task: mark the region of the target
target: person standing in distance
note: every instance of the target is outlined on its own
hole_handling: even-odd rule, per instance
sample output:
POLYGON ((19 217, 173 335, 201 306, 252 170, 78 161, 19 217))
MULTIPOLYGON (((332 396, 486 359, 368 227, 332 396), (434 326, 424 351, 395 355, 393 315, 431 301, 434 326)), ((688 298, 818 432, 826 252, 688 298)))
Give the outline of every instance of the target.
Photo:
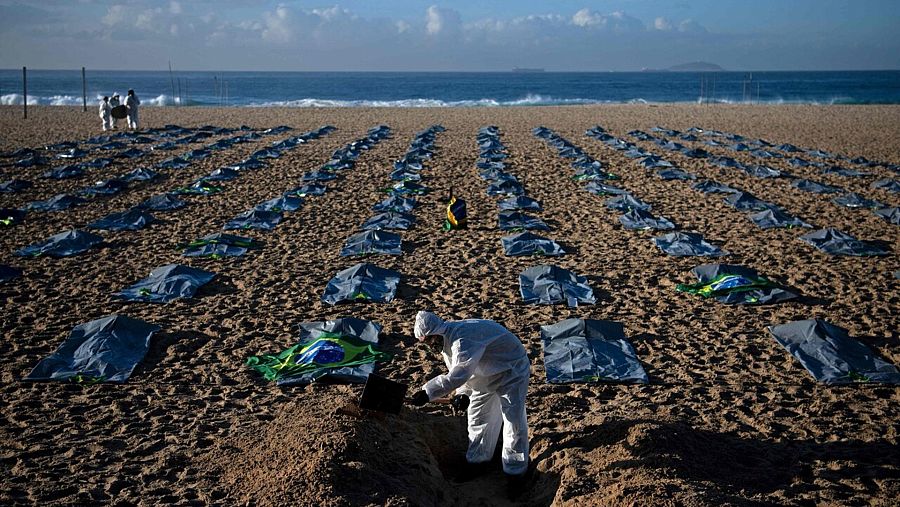
POLYGON ((138 130, 138 109, 140 102, 133 89, 129 89, 125 101, 125 105, 127 109, 127 124, 129 129, 138 130))
POLYGON ((112 108, 109 103, 109 96, 104 96, 101 101, 99 107, 99 115, 102 121, 102 130, 105 131, 112 129, 111 116, 111 110, 112 108))
MULTIPOLYGON (((109 103, 111 109, 121 105, 120 96, 116 93, 110 98, 109 103)), ((113 116, 111 116, 111 127, 114 131, 116 128, 116 121, 117 119, 113 116)))

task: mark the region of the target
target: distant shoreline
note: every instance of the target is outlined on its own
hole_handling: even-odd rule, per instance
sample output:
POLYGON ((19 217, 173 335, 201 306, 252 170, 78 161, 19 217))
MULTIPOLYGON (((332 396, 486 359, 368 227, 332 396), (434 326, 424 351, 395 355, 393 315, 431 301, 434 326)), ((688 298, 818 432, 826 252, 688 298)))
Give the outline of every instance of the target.
MULTIPOLYGON (((900 72, 714 72, 710 71, 618 72, 538 72, 536 67, 513 71, 481 73, 396 73, 242 72, 238 73, 141 71, 91 71, 86 74, 86 99, 94 105, 100 97, 135 89, 144 106, 175 106, 366 107, 489 107, 567 105, 621 103, 730 103, 875 104, 900 104, 900 72)), ((44 105, 81 105, 83 101, 81 71, 29 71, 28 103, 44 105)), ((14 105, 23 103, 22 71, 0 71, 0 104, 14 105)))

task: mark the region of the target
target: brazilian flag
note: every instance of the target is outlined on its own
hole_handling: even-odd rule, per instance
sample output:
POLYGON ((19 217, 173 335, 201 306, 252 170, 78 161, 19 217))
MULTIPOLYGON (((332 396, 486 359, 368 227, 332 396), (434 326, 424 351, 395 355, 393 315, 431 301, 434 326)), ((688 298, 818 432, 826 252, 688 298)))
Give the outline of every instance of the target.
POLYGON ((693 284, 680 284, 676 286, 676 290, 692 294, 697 294, 705 298, 716 297, 735 293, 750 292, 758 289, 773 288, 778 287, 775 283, 768 279, 760 276, 755 278, 731 274, 723 274, 711 280, 704 282, 700 282, 693 284))
POLYGON ((452 230, 463 229, 467 227, 467 219, 466 204, 464 200, 451 196, 447 209, 447 217, 444 224, 444 230, 452 230))
POLYGON ((308 376, 314 379, 322 376, 334 369, 387 361, 392 358, 391 354, 377 350, 373 343, 355 337, 331 333, 322 333, 316 338, 299 343, 276 355, 251 356, 247 361, 247 365, 263 375, 267 380, 275 381, 293 377, 308 376))

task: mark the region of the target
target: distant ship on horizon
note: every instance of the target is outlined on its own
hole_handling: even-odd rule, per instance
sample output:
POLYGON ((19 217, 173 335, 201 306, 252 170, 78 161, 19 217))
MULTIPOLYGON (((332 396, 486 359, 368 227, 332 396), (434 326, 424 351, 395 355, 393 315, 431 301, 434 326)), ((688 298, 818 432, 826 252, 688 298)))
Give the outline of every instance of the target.
POLYGON ((528 68, 514 67, 511 72, 520 73, 540 73, 545 72, 545 68, 528 68))

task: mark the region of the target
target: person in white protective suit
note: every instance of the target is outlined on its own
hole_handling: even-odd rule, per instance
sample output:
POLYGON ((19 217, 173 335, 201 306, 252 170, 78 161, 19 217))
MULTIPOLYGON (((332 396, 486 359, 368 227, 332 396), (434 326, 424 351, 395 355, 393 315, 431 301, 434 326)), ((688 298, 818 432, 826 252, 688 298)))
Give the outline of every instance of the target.
POLYGON ((140 102, 133 90, 129 89, 125 101, 125 105, 127 109, 127 127, 133 130, 138 130, 138 110, 140 102))
MULTIPOLYGON (((120 98, 119 94, 115 94, 109 99, 109 104, 111 109, 121 105, 120 98)), ((110 123, 112 129, 116 129, 116 118, 111 116, 110 123)))
POLYGON ((486 472, 503 428, 501 458, 503 471, 508 477, 508 492, 512 498, 522 492, 529 469, 529 444, 525 402, 531 365, 520 339, 495 321, 470 319, 458 321, 445 321, 431 312, 419 311, 416 317, 414 331, 415 337, 428 345, 435 352, 440 351, 450 372, 432 378, 409 401, 418 406, 453 395, 450 402, 456 409, 467 410, 469 446, 466 455, 467 466, 456 480, 466 481, 486 472))
POLYGON ((111 117, 111 107, 109 103, 109 96, 104 96, 100 102, 99 111, 99 115, 102 121, 102 130, 106 131, 112 128, 111 117))

